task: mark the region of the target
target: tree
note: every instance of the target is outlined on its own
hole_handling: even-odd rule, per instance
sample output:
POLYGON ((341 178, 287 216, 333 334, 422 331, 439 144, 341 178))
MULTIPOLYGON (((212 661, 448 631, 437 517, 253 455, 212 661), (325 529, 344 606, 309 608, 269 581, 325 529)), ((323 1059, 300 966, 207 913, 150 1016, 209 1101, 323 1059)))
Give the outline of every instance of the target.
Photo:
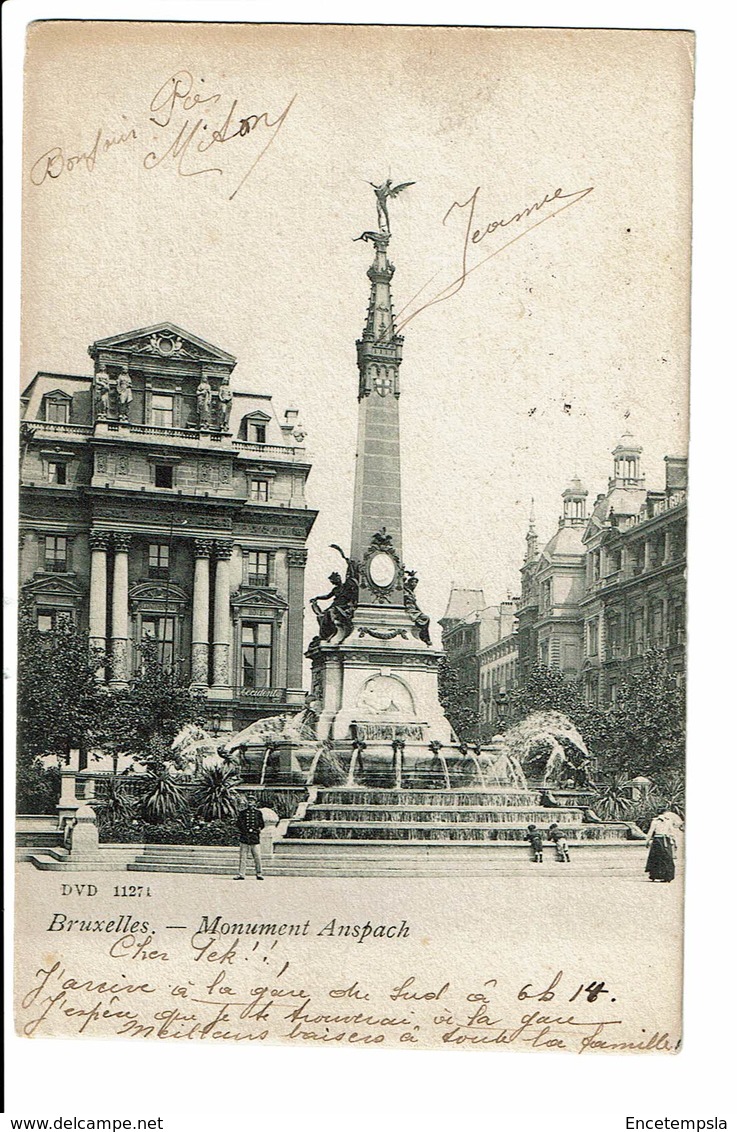
POLYGON ((555 711, 564 714, 576 727, 593 754, 602 754, 608 749, 610 738, 610 720, 606 712, 597 706, 586 702, 580 681, 568 679, 558 670, 539 665, 532 668, 526 687, 510 691, 508 698, 510 707, 509 714, 511 722, 517 722, 536 712, 555 711))
POLYGON ((457 671, 446 657, 442 657, 438 671, 438 686, 440 703, 459 740, 477 740, 479 733, 478 689, 475 684, 461 681, 457 671))
POLYGON ((60 617, 52 631, 42 632, 37 628, 35 613, 30 605, 24 604, 20 611, 18 643, 18 741, 20 757, 27 762, 42 756, 54 756, 59 760, 67 758, 70 748, 86 749, 98 743, 104 731, 110 697, 95 675, 106 659, 100 650, 91 650, 88 636, 78 629, 70 617, 60 617))
POLYGON ((169 750, 175 737, 186 723, 202 726, 206 721, 204 706, 206 701, 203 693, 193 691, 183 674, 181 661, 168 666, 161 661, 157 641, 144 640, 139 648, 140 662, 126 687, 119 690, 114 697, 105 746, 119 753, 135 754, 145 762, 150 757, 154 763, 160 763, 169 750))
POLYGON ((642 775, 658 777, 668 773, 682 771, 685 759, 685 691, 669 668, 667 654, 661 651, 651 651, 645 655, 641 670, 630 674, 621 686, 616 702, 605 709, 585 702, 580 682, 568 680, 558 671, 542 666, 532 668, 526 687, 509 692, 510 718, 515 722, 539 711, 558 711, 567 716, 580 732, 592 754, 599 757, 599 771, 608 777, 642 775))
POLYGON ((20 813, 53 812, 59 795, 58 765, 67 759, 71 748, 84 752, 102 742, 109 713, 110 697, 95 675, 105 660, 104 652, 90 649, 88 636, 78 629, 70 617, 60 617, 52 631, 42 632, 38 630, 35 610, 31 603, 23 601, 19 614, 18 637, 18 722, 17 805, 20 813), (57 767, 43 766, 44 756, 57 759, 57 767))
POLYGON ((645 654, 642 670, 631 675, 623 684, 616 702, 610 710, 610 758, 620 771, 629 775, 661 776, 670 772, 682 771, 685 764, 685 689, 668 666, 667 654, 661 650, 653 650, 645 654))

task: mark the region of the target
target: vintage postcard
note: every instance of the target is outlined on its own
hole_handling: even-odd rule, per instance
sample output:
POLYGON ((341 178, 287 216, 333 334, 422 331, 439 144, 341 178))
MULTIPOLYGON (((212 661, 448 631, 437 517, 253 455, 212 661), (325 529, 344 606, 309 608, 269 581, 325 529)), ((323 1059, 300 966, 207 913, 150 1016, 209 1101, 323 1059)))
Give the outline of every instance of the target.
POLYGON ((18 1035, 161 1042, 587 1053, 675 1053, 681 1045, 685 731, 691 136, 694 42, 691 32, 54 21, 30 24, 26 43, 23 165, 15 1022, 18 1035))

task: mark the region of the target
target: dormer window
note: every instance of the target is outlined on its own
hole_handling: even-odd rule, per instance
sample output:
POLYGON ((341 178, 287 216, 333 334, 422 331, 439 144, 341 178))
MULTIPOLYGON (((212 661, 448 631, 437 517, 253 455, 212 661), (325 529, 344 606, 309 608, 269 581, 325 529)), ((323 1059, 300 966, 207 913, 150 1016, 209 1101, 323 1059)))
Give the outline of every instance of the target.
POLYGON ((71 400, 67 395, 57 391, 46 395, 43 400, 44 412, 44 419, 49 423, 55 423, 64 424, 69 423, 70 417, 70 408, 71 400))
POLYGON ((247 442, 259 444, 265 444, 267 437, 267 427, 270 420, 270 416, 262 411, 258 410, 250 413, 243 418, 242 429, 242 436, 247 442))

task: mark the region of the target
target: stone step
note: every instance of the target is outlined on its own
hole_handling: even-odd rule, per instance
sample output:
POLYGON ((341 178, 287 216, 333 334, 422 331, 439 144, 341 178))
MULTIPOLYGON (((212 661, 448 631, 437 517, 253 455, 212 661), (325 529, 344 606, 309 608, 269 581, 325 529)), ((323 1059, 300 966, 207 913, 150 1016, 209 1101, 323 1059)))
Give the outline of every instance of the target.
POLYGON ((373 805, 382 806, 403 805, 451 808, 470 806, 506 807, 515 805, 536 807, 539 802, 540 791, 521 791, 517 789, 478 790, 474 789, 447 789, 420 790, 341 787, 317 788, 316 805, 373 805))
POLYGON ((336 821, 340 820, 386 822, 418 821, 433 822, 460 822, 475 821, 487 824, 512 823, 537 824, 547 829, 554 820, 559 824, 577 825, 583 823, 583 812, 576 809, 557 809, 551 819, 551 810, 516 806, 507 808, 467 807, 452 809, 445 807, 349 805, 308 805, 304 820, 336 821))
MULTIPOLYGON (((380 822, 292 821, 287 828, 286 840, 317 840, 326 841, 364 839, 403 841, 447 840, 452 841, 524 841, 527 830, 527 824, 454 822, 396 822, 389 824, 380 822)), ((627 840, 629 831, 625 824, 610 824, 563 828, 569 842, 627 840)))
MULTIPOLYGON (((483 866, 477 863, 462 868, 456 863, 429 865, 413 864, 412 868, 394 868, 362 862, 350 864, 323 863, 308 867, 302 862, 282 862, 264 868, 265 878, 288 876, 333 878, 340 877, 384 878, 390 877, 425 878, 442 878, 460 874, 463 878, 493 876, 550 876, 570 879, 597 876, 604 878, 611 876, 637 876, 639 871, 627 863, 621 864, 580 866, 557 864, 536 864, 529 862, 517 867, 509 862, 498 862, 483 866)), ((135 862, 127 865, 128 872, 197 874, 233 878, 236 869, 215 865, 189 865, 165 862, 144 864, 135 862)), ((252 874, 247 874, 246 881, 253 878, 252 874)))

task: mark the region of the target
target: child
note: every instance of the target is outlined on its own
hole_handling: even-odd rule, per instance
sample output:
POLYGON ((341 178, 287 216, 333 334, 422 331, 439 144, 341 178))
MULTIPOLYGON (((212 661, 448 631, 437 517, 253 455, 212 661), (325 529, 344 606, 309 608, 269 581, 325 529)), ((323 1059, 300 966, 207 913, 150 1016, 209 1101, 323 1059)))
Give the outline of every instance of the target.
POLYGON ((554 843, 557 853, 557 861, 564 862, 570 863, 570 859, 566 837, 564 833, 560 828, 557 823, 553 823, 550 827, 548 835, 554 843))
POLYGON ((528 831, 524 839, 530 842, 533 855, 533 861, 536 863, 542 863, 543 859, 543 845, 542 834, 533 823, 528 826, 528 831))

